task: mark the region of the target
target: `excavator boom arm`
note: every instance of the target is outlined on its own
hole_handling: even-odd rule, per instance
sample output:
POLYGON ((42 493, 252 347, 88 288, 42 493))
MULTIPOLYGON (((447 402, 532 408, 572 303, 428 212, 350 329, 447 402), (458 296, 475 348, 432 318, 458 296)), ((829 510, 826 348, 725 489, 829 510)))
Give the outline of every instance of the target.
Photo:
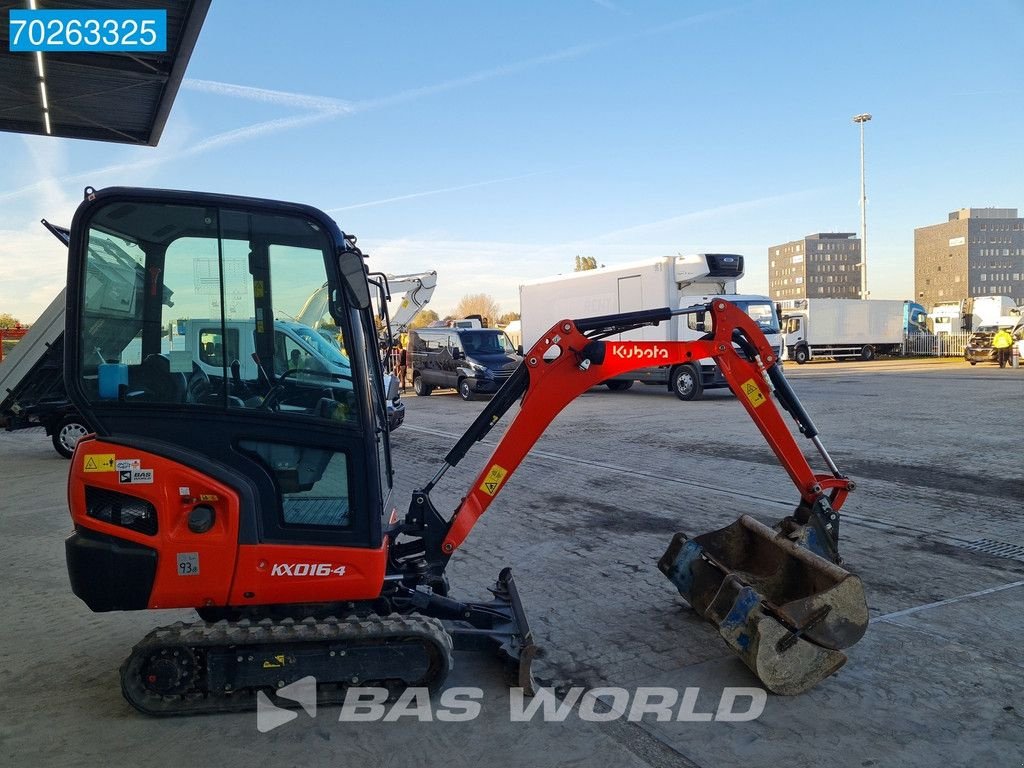
POLYGON ((633 370, 656 365, 671 366, 713 358, 733 392, 765 438, 799 491, 801 503, 811 507, 829 491, 829 509, 836 514, 852 484, 835 470, 830 474, 815 474, 773 400, 773 394, 796 419, 803 434, 816 440, 816 431, 780 372, 774 351, 756 325, 741 309, 726 301, 720 300, 686 310, 659 310, 649 316, 663 319, 690 311, 710 312, 714 330, 704 340, 683 342, 600 341, 593 338, 604 332, 644 322, 636 315, 559 322, 527 352, 521 371, 503 387, 514 390, 496 395, 495 414, 486 411, 446 459, 448 465, 456 464, 472 442, 479 440, 519 394, 516 385, 523 391, 522 406, 452 518, 442 544, 442 551, 447 557, 458 548, 556 415, 580 394, 608 379, 633 370), (742 356, 733 345, 734 340, 745 351, 742 356))

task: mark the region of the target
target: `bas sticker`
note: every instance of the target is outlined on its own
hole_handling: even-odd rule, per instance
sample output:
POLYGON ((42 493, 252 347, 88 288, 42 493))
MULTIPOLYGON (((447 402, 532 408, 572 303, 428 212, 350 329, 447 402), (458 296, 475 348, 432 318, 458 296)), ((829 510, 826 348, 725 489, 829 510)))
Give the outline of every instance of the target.
POLYGON ((130 469, 118 470, 120 484, 153 484, 154 480, 154 471, 151 469, 130 469))
POLYGON ((91 454, 83 456, 83 471, 87 473, 94 472, 114 472, 116 462, 114 454, 91 454))
POLYGON ((502 482, 507 475, 508 471, 495 463, 491 468, 480 487, 480 490, 488 495, 493 497, 496 493, 502 482))
POLYGON ((753 379, 750 379, 741 385, 744 393, 749 401, 755 408, 760 406, 767 401, 761 390, 753 379))

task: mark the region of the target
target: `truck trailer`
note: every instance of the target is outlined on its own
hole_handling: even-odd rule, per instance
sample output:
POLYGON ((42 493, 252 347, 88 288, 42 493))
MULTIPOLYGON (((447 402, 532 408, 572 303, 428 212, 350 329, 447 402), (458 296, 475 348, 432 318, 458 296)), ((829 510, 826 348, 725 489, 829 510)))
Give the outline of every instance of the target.
MULTIPOLYGON (((770 343, 781 355, 781 337, 774 304, 765 296, 736 294, 737 281, 743 276, 743 256, 735 254, 693 254, 663 257, 551 277, 522 284, 520 288, 522 338, 524 345, 532 345, 555 323, 563 319, 577 319, 669 307, 675 309, 706 303, 717 297, 724 297, 741 308, 755 321, 770 343)), ((673 365, 655 365, 604 381, 609 390, 627 390, 638 380, 644 384, 665 386, 683 400, 700 399, 703 390, 728 386, 712 359, 673 365)), ((611 336, 614 341, 687 341, 699 339, 711 331, 702 314, 676 316, 672 321, 640 328, 611 336)))
POLYGON ((850 359, 872 360, 877 354, 898 355, 903 353, 905 338, 929 335, 926 326, 927 314, 923 306, 914 302, 901 300, 811 298, 782 302, 785 358, 802 364, 813 358, 850 359))

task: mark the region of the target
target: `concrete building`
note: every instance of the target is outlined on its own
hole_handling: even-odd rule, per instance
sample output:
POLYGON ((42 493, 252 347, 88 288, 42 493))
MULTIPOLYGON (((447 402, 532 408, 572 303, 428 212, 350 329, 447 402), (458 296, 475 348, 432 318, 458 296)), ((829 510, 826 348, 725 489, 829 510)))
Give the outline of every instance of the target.
POLYGON ((861 270, 861 240, 852 233, 815 233, 798 240, 769 247, 769 296, 774 300, 813 298, 860 298, 861 270))
POLYGON ((1012 297, 1018 304, 1024 302, 1024 222, 1015 208, 964 208, 950 213, 947 222, 915 229, 915 294, 919 302, 930 309, 939 303, 956 301, 986 295, 1003 295, 1012 297))

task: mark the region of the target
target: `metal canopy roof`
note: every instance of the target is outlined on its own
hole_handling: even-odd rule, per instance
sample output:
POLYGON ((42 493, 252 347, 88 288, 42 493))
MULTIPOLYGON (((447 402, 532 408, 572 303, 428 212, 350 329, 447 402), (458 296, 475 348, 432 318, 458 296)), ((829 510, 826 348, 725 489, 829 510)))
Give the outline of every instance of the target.
POLYGON ((52 0, 36 0, 39 9, 59 10, 70 6, 85 10, 124 10, 132 8, 165 9, 167 13, 167 51, 160 53, 26 53, 9 51, 9 10, 28 8, 28 1, 4 2, 0 0, 0 130, 12 132, 155 146, 159 140, 210 4, 210 0, 79 0, 69 4, 52 0), (41 56, 48 105, 49 133, 44 118, 37 56, 41 56))

